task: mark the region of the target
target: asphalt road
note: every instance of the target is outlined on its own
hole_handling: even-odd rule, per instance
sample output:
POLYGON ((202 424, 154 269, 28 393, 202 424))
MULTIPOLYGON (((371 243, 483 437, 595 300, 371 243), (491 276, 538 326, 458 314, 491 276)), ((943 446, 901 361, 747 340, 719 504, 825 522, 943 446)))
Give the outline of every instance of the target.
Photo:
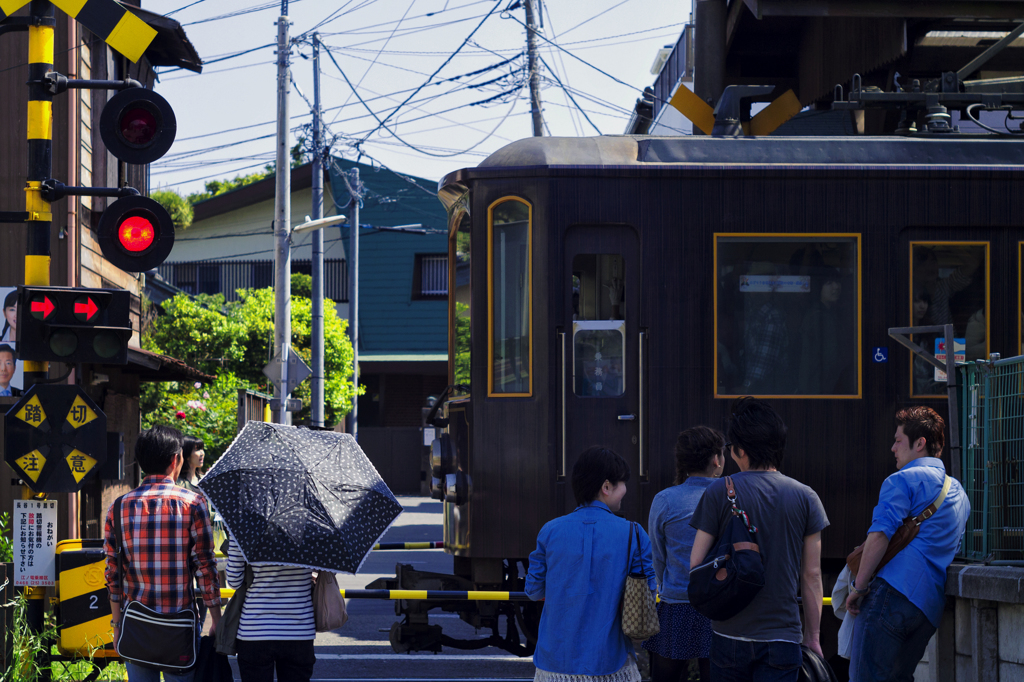
MULTIPOLYGON (((472 652, 446 648, 439 654, 427 653, 395 654, 387 640, 391 625, 398 620, 392 601, 359 599, 347 601, 349 620, 339 631, 318 634, 315 643, 317 661, 313 681, 394 679, 399 680, 487 680, 532 679, 534 672, 532 658, 519 658, 492 647, 472 652)), ((411 564, 419 570, 450 573, 454 560, 442 550, 419 550, 415 551, 372 551, 357 575, 338 574, 338 582, 343 589, 363 588, 378 577, 394 576, 396 563, 411 564)), ((383 539, 384 543, 443 540, 441 502, 422 497, 398 497, 405 510, 383 539)), ((455 615, 431 612, 431 624, 441 624, 446 634, 463 639, 488 636, 490 631, 477 632, 455 615)))

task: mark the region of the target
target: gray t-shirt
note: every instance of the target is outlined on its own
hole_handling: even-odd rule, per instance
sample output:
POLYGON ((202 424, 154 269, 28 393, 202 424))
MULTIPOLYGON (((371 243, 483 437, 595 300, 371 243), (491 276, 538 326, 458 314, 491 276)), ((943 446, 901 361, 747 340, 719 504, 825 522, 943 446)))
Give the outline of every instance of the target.
MULTIPOLYGON (((778 472, 748 471, 732 475, 738 507, 746 511, 757 530, 756 536, 765 569, 765 585, 748 607, 729 620, 712 622, 713 631, 724 636, 762 641, 777 640, 802 643, 802 632, 798 599, 804 538, 820 531, 830 524, 817 494, 810 488, 778 472)), ((724 480, 718 480, 707 489, 695 509, 690 526, 719 538, 731 513, 724 480)))

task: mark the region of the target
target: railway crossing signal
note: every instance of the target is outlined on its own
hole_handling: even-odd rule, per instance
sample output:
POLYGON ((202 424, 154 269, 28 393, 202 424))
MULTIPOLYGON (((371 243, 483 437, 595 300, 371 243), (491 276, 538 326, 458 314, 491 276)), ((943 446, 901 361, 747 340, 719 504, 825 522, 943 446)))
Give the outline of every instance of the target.
POLYGON ((25 484, 38 493, 78 492, 88 477, 95 477, 95 472, 107 459, 106 416, 79 386, 35 384, 23 396, 5 415, 4 458, 25 484))
POLYGON ((164 98, 153 91, 143 88, 130 88, 119 92, 106 103, 100 117, 100 133, 106 147, 116 158, 129 163, 140 164, 150 163, 162 157, 172 145, 176 131, 176 120, 172 108, 164 98))
POLYGON ((17 348, 20 359, 32 361, 57 361, 69 363, 127 364, 127 346, 132 334, 130 319, 130 294, 127 290, 54 287, 25 287, 20 288, 18 313, 17 348))
POLYGON ((117 267, 127 272, 144 272, 159 266, 169 255, 174 243, 174 224, 168 212, 157 202, 146 197, 128 196, 113 202, 102 214, 98 228, 98 240, 104 257, 117 267))

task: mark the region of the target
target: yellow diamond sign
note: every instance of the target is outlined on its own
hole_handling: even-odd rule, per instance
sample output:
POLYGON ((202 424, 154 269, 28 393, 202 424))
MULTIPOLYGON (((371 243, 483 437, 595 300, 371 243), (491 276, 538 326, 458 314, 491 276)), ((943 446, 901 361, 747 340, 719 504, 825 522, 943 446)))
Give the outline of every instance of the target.
POLYGON ((79 394, 75 400, 67 416, 67 421, 73 429, 77 429, 87 424, 97 418, 96 414, 86 403, 79 394))
POLYGON ((89 473, 96 464, 96 460, 88 455, 76 449, 65 458, 76 482, 81 483, 82 479, 89 473))
POLYGON ((45 465, 46 459, 38 450, 34 450, 26 454, 16 460, 17 464, 32 481, 36 482, 45 465))
POLYGON ((22 408, 16 415, 16 417, 34 427, 38 428, 46 421, 47 416, 40 402, 38 395, 34 395, 22 408))

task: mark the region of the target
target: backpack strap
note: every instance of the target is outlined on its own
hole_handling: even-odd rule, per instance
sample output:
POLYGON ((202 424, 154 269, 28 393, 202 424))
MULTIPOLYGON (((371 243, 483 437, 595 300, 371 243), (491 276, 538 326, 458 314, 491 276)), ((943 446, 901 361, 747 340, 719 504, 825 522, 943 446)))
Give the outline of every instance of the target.
POLYGON ((951 477, 945 476, 944 484, 939 495, 934 502, 927 507, 917 516, 912 519, 918 527, 923 521, 931 517, 943 503, 951 486, 951 477))

